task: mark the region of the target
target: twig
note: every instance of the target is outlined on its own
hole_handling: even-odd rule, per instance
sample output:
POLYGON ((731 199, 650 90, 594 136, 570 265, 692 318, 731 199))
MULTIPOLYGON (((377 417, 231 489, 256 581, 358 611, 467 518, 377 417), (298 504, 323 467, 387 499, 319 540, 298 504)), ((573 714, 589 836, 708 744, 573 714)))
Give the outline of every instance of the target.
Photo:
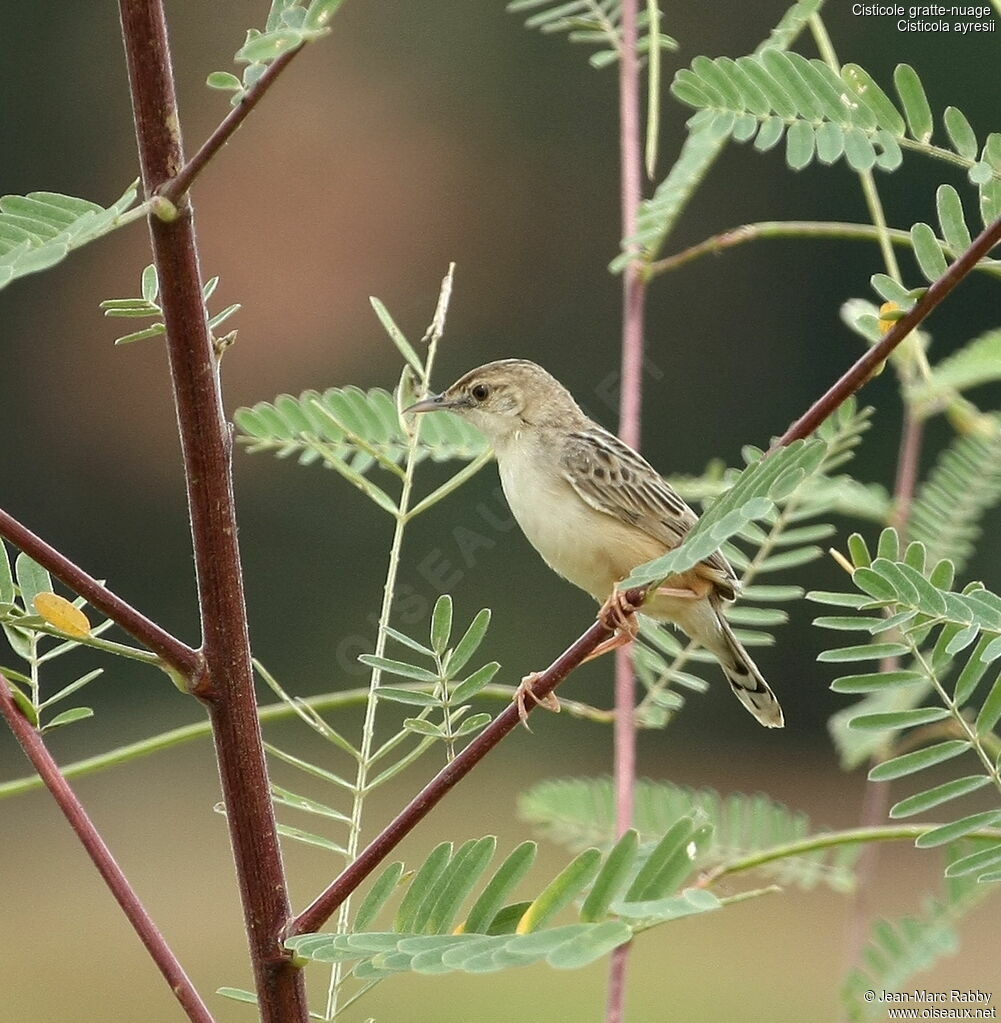
POLYGON ((204 671, 204 664, 200 653, 188 646, 143 615, 4 511, 0 509, 0 534, 69 587, 73 591, 132 636, 192 683, 196 683, 204 671))
POLYGON ((0 709, 28 759, 50 792, 126 916, 167 982, 188 1018, 195 1023, 213 1023, 213 1017, 112 855, 74 792, 64 778, 39 733, 24 716, 15 704, 8 680, 0 673, 0 709))
MULTIPOLYGON (((619 123, 622 238, 633 238, 637 231, 637 215, 642 196, 640 104, 640 79, 637 49, 638 0, 623 0, 621 19, 621 48, 619 58, 619 123)), ((634 259, 626 267, 623 276, 623 297, 619 436, 630 446, 638 449, 641 440, 642 374, 644 339, 644 316, 647 281, 639 261, 634 259)), ((622 835, 632 824, 635 797, 636 745, 635 681, 631 649, 619 648, 615 660, 614 770, 616 801, 616 834, 622 835)), ((626 978, 630 949, 629 943, 615 949, 611 957, 609 983, 605 1023, 620 1023, 624 1017, 626 978)))
POLYGON ((807 437, 851 395, 861 388, 873 372, 889 355, 953 290, 975 267, 978 261, 989 253, 1001 238, 1001 218, 997 218, 979 235, 970 246, 927 290, 922 297, 875 346, 870 349, 820 398, 798 419, 793 423, 772 447, 773 451, 798 439, 807 437))
POLYGON ((304 43, 282 54, 271 63, 261 76, 243 95, 238 103, 223 120, 193 156, 179 171, 156 190, 156 194, 175 204, 190 188, 194 180, 235 132, 281 73, 304 47, 304 43))
MULTIPOLYGON (((305 910, 289 922, 285 937, 314 932, 324 924, 343 902, 414 827, 424 819, 437 803, 509 733, 519 726, 519 708, 513 702, 485 729, 431 780, 383 830, 305 910)), ((540 701, 557 687, 612 631, 597 621, 543 672, 536 675, 531 692, 540 701)), ((529 694, 524 702, 525 712, 532 712, 537 704, 529 694)), ((626 597, 633 605, 639 601, 640 593, 636 590, 627 592, 626 597)))
MULTIPOLYGON (((162 298, 170 366, 187 487, 207 676, 196 692, 208 705, 253 965, 259 1008, 264 1023, 306 1023, 308 1016, 303 976, 281 945, 279 935, 290 911, 256 707, 231 474, 231 436, 223 415, 218 369, 206 320, 190 203, 181 203, 168 219, 150 218, 150 229, 162 298)), ((162 0, 119 0, 145 194, 152 195, 185 164, 162 0)))
MULTIPOLYGON (((706 255, 717 255, 725 250, 745 243, 763 239, 788 238, 815 238, 878 241, 884 236, 894 245, 911 247, 910 232, 897 229, 887 229, 885 235, 874 225, 842 222, 786 221, 767 221, 741 225, 710 237, 679 252, 651 263, 647 268, 647 276, 651 277, 677 269, 706 255)), ((1001 277, 1001 261, 992 260, 978 266, 981 270, 1001 277)), ((939 239, 939 244, 946 256, 954 258, 961 253, 939 239)))

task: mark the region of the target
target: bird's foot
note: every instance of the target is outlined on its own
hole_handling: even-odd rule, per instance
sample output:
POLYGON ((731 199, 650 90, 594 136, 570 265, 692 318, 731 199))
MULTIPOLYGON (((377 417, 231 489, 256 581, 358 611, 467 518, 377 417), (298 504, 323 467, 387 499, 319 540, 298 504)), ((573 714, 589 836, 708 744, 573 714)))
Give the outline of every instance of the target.
POLYGON ((601 642, 581 663, 585 663, 633 641, 639 633, 639 623, 634 614, 639 606, 634 604, 627 598, 626 593, 615 590, 602 606, 597 617, 601 624, 614 633, 611 637, 601 642))
POLYGON ((534 690, 534 685, 541 677, 542 673, 533 672, 523 677, 521 683, 515 692, 513 699, 518 709, 518 714, 522 724, 531 732, 527 722, 528 716, 528 711, 525 704, 526 698, 530 699, 538 706, 543 706, 556 713, 560 713, 561 707, 558 699, 554 693, 550 692, 543 696, 537 696, 534 690))

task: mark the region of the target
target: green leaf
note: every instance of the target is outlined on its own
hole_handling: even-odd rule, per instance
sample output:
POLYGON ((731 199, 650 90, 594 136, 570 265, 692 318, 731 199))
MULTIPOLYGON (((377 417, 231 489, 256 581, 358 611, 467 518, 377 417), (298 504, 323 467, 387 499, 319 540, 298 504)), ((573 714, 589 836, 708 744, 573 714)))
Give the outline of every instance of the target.
POLYGON ((397 887, 403 874, 404 865, 400 860, 391 864, 384 870, 368 892, 359 906, 352 925, 354 931, 364 931, 369 928, 397 887))
POLYGON ((437 739, 444 739, 448 736, 442 727, 420 718, 406 718, 403 723, 404 728, 417 734, 437 739))
POLYGON ((451 842, 443 842, 437 845, 419 869, 411 882, 395 917, 393 927, 396 932, 408 932, 414 929, 414 923, 421 906, 436 880, 445 868, 451 857, 453 848, 451 842))
POLYGON ((208 87, 219 90, 228 91, 242 92, 243 88, 243 84, 238 77, 228 72, 218 71, 210 73, 207 77, 206 82, 208 87))
POLYGON ((999 675, 988 694, 977 717, 976 724, 977 735, 982 736, 990 732, 1001 718, 1001 675, 999 675))
POLYGON ((827 650, 821 652, 818 656, 818 661, 827 663, 831 662, 835 663, 882 659, 907 655, 911 650, 906 644, 885 642, 887 643, 874 643, 827 650))
POLYGON ((857 730, 896 730, 935 722, 950 717, 949 711, 944 708, 922 707, 913 709, 860 715, 851 719, 848 724, 849 728, 857 730))
POLYGON ((297 794, 272 783, 271 788, 272 798, 275 803, 327 818, 344 822, 350 822, 350 817, 334 809, 314 800, 297 794))
POLYGON ((58 714, 46 723, 42 729, 46 733, 56 728, 73 723, 77 721, 92 717, 94 713, 93 709, 89 707, 81 706, 69 709, 58 714))
POLYGON ((450 695, 452 701, 456 703, 463 703, 470 699, 482 690, 493 679, 501 665, 495 661, 484 665, 454 687, 450 695))
POLYGON ((917 223, 911 227, 910 233, 912 246, 920 268, 922 272, 928 281, 934 281, 946 272, 947 264, 945 257, 932 229, 927 223, 917 223))
POLYGON ((695 847, 692 840, 696 828, 691 817, 682 817, 670 827, 651 852, 625 895, 625 901, 634 902, 660 898, 674 892, 693 868, 695 847))
POLYGON ((71 251, 121 226, 123 214, 136 202, 137 182, 132 184, 116 202, 107 208, 79 198, 43 191, 29 193, 25 196, 0 196, 0 288, 19 277, 46 269, 59 262, 71 251))
POLYGON ((948 740, 928 747, 898 756, 877 765, 870 770, 868 775, 869 781, 887 781, 908 775, 946 761, 955 757, 970 749, 971 745, 968 741, 958 740, 948 740))
POLYGON ((446 666, 449 673, 454 674, 463 668, 479 647, 487 632, 491 617, 491 609, 483 608, 476 615, 462 637, 448 656, 446 666))
POLYGON ((704 889, 690 888, 678 895, 660 899, 637 902, 620 901, 613 904, 612 909, 629 919, 645 922, 655 921, 663 922, 722 908, 723 904, 712 892, 704 889))
POLYGON ((395 322, 383 303, 375 297, 370 297, 370 302, 384 329, 400 353, 422 381, 426 374, 425 368, 420 358, 395 322))
POLYGON ((2 539, 0 539, 0 604, 13 604, 15 600, 15 592, 14 579, 6 547, 2 539))
POLYGON ((957 877, 978 872, 1001 863, 1001 844, 997 844, 962 857, 950 863, 945 872, 947 877, 957 877))
POLYGON ((632 929, 622 921, 609 920, 588 928, 575 937, 561 944, 546 956, 547 964, 558 969, 576 969, 590 964, 632 939, 632 929))
POLYGON ((963 113, 953 106, 945 108, 944 117, 945 129, 956 152, 965 159, 972 160, 976 158, 979 147, 976 136, 968 120, 963 113))
POLYGON ((141 276, 141 293, 144 301, 152 305, 156 304, 159 292, 159 283, 156 268, 154 264, 149 264, 144 269, 141 276))
POLYGON ((432 694, 412 689, 402 689, 380 685, 377 691, 379 699, 383 699, 407 705, 426 707, 440 707, 442 703, 441 699, 432 694))
POLYGON ((601 864, 601 853, 596 849, 587 849, 581 853, 557 875, 533 901, 519 923, 518 932, 524 934, 539 931, 550 919, 574 900, 583 888, 589 885, 597 874, 601 864))
POLYGON ((927 676, 918 671, 910 670, 896 670, 894 671, 880 672, 840 677, 833 682, 830 687, 832 691, 846 694, 855 694, 879 692, 899 686, 920 683, 927 683, 927 676))
POLYGON ((443 593, 437 600, 433 609, 430 630, 431 645, 438 655, 442 655, 447 648, 451 635, 453 616, 453 606, 451 597, 443 593))
POLYGON ((26 554, 22 552, 18 556, 15 563, 15 573, 24 608, 29 614, 33 613, 35 599, 39 594, 52 592, 52 581, 48 572, 26 554))
POLYGON ((420 682, 433 683, 440 681, 438 675, 421 667, 404 662, 371 654, 360 654, 357 660, 369 667, 392 674, 413 679, 420 682))
POLYGON ((914 844, 920 848, 929 848, 951 843, 977 830, 993 827, 1001 821, 1001 810, 993 810, 969 815, 959 820, 930 830, 917 838, 914 844))
POLYGON ((276 828, 278 835, 311 846, 319 848, 342 855, 346 855, 346 849, 339 844, 325 837, 297 828, 282 824, 278 824, 276 828))
POLYGON ((815 150, 815 137, 811 125, 805 121, 795 121, 789 128, 786 138, 786 161, 791 170, 800 170, 806 167, 812 162, 815 150))
POLYGON ((248 33, 247 41, 237 52, 234 59, 249 64, 270 62, 283 54, 303 44, 307 37, 304 32, 289 29, 260 33, 253 37, 248 33))
POLYGON ((894 82, 904 110, 911 136, 919 142, 926 143, 931 140, 933 128, 931 110, 921 82, 915 70, 909 64, 899 64, 894 71, 894 82))
POLYGON ((971 775, 949 781, 904 799, 892 806, 888 815, 894 819, 910 816, 920 813, 951 800, 968 794, 990 783, 990 777, 985 775, 971 775))
POLYGON ((638 855, 638 833, 633 829, 627 829, 606 857, 582 906, 579 918, 584 922, 599 922, 607 916, 611 902, 619 895, 632 871, 638 855))
MULTIPOLYGON (((533 864, 537 851, 537 844, 526 840, 513 850, 498 868, 473 905, 461 929, 465 932, 487 932, 507 898, 533 864)), ((523 914, 523 910, 517 914, 519 919, 523 914)))
POLYGON ((450 866, 447 876, 447 883, 440 886, 440 890, 423 923, 418 929, 424 933, 439 934, 451 929, 460 907, 490 863, 496 849, 496 840, 492 835, 477 840, 470 845, 468 852, 460 861, 450 866))

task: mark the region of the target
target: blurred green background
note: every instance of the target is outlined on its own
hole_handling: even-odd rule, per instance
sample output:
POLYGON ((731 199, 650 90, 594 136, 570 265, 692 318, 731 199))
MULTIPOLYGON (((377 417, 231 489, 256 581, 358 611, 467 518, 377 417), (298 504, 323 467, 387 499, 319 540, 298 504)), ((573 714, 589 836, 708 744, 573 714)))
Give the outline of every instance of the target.
MULTIPOLYGON (((399 361, 368 306, 377 294, 412 338, 426 326, 447 262, 459 265, 437 376, 441 386, 479 362, 515 355, 543 362, 605 424, 615 428, 620 281, 605 270, 619 240, 615 73, 590 69, 585 50, 528 32, 494 0, 350 1, 336 17, 333 35, 301 56, 194 188, 204 276, 222 275, 215 303, 241 302, 238 343, 224 361, 227 408, 329 385, 394 386, 399 361)), ((144 226, 134 224, 1 294, 0 504, 170 630, 196 642, 189 536, 165 355, 156 341, 117 349, 99 300, 134 295, 149 252, 144 226)), ((655 283, 650 298, 643 451, 663 472, 697 473, 711 457, 737 463, 742 443, 767 444, 859 353, 859 341, 840 324, 837 307, 882 269, 876 248, 858 243, 764 242, 696 263, 655 283)), ((238 451, 236 472, 254 651, 296 694, 359 686, 365 675, 352 658, 372 644, 389 534, 388 520, 334 475, 238 451)), ((172 999, 46 796, 39 793, 0 803, 0 854, 8 871, 0 917, 0 1021, 177 1020, 172 999)), ((48 189, 111 203, 138 172, 115 5, 0 1, 0 193, 48 189)), ((647 934, 636 944, 629 1020, 837 1020, 846 900, 792 892, 647 934)), ((79 782, 82 797, 199 987, 250 985, 211 752, 205 742, 79 782)), ((856 822, 864 783, 841 775, 822 726, 837 706, 805 604, 758 659, 785 704, 789 726, 780 734, 761 731, 720 684, 690 703, 671 731, 640 736, 640 773, 723 790, 766 791, 830 826, 856 822)), ((481 505, 501 511, 493 468, 409 531, 402 582, 428 611, 438 592, 420 565, 449 563, 460 577, 452 588, 461 620, 488 604, 496 614, 483 654, 503 661, 505 682, 546 664, 593 618, 592 603, 548 571, 517 532, 496 532, 466 565, 453 531, 483 523, 481 505)), ((416 859, 436 840, 497 833, 505 850, 526 834, 515 813, 516 793, 539 778, 608 772, 611 730, 540 714, 459 789, 401 851, 416 859)), ((346 1018, 460 1021, 600 1019, 606 965, 555 976, 539 968, 484 978, 389 981, 346 1018)), ((767 219, 866 219, 857 180, 843 167, 788 173, 781 156, 730 145, 678 229, 671 251, 743 222, 767 219)), ((936 37, 896 33, 893 20, 855 17, 847 0, 831 0, 826 17, 841 59, 859 62, 884 83, 899 60, 919 68, 936 112, 955 102, 981 133, 998 127, 997 37, 936 37)), ((225 97, 204 87, 207 72, 227 68, 247 26, 263 24, 267 4, 169 4, 183 131, 191 152, 228 110, 225 97)), ((62 762, 198 718, 199 710, 153 674, 113 662, 87 696, 99 716, 53 738, 62 762)), ((666 6, 665 29, 683 44, 666 73, 700 53, 739 55, 755 47, 787 5, 766 3, 666 6)), ((934 856, 886 849, 869 906, 879 912, 909 911, 940 872, 934 856)), ((891 225, 932 218, 942 167, 911 158, 894 177, 878 176, 891 225)), ((892 481, 900 413, 890 372, 865 393, 880 413, 856 467, 861 479, 892 481)), ((931 321, 939 357, 996 322, 996 297, 976 279, 931 321)), ((963 955, 924 975, 923 987, 987 987, 997 967, 981 942, 988 924, 973 917, 963 955)), ((327 855, 289 849, 294 904, 301 906, 340 866, 327 855)), ((603 705, 610 703, 611 658, 582 669, 564 692, 603 705)), ((661 174, 679 149, 686 110, 665 100, 661 174)), ((428 764, 372 804, 371 826, 387 818, 428 764)), ((9 736, 0 732, 1 777, 21 776, 26 765, 9 736)), ((988 540, 974 574, 998 586, 998 548, 988 540)), ((820 589, 838 578, 823 561, 795 581, 820 589)), ((220 1021, 249 1019, 248 1009, 214 1001, 220 1021)), ((286 748, 303 740, 291 725, 273 733, 286 748)), ((927 453, 949 435, 934 423, 927 453)))

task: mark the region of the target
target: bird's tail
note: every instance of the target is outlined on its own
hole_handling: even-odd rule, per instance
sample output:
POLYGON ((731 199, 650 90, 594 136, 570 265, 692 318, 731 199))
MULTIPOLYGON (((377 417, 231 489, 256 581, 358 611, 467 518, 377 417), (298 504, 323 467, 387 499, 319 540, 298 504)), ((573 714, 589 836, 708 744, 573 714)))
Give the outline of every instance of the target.
POLYGON ((784 717, 781 707, 774 693, 741 643, 734 634, 732 628, 717 603, 713 600, 713 607, 719 622, 722 641, 714 651, 735 695, 753 716, 764 726, 770 728, 784 727, 784 717))

